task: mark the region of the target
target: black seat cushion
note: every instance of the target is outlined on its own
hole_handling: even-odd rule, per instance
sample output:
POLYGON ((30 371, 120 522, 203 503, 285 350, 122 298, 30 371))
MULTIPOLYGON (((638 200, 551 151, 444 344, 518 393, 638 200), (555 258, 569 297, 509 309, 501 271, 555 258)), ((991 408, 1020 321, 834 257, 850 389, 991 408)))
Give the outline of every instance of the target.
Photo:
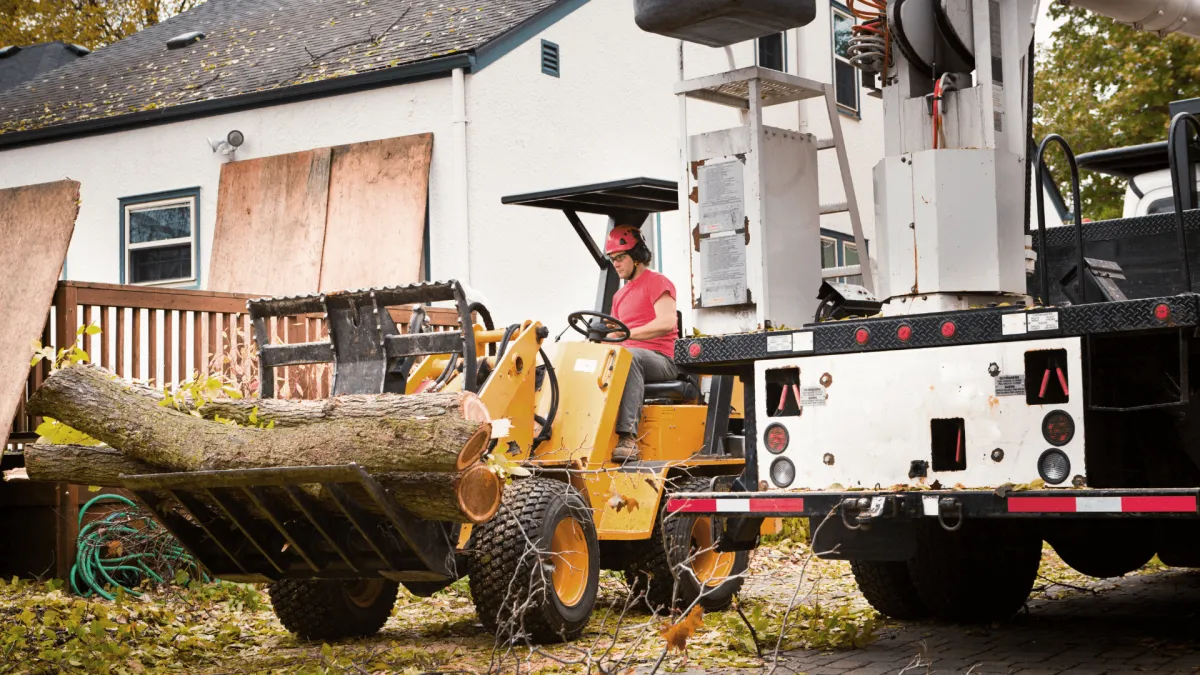
POLYGON ((667 400, 679 403, 694 403, 699 401, 701 396, 698 384, 692 375, 680 375, 678 379, 665 382, 648 382, 644 384, 644 400, 667 400))

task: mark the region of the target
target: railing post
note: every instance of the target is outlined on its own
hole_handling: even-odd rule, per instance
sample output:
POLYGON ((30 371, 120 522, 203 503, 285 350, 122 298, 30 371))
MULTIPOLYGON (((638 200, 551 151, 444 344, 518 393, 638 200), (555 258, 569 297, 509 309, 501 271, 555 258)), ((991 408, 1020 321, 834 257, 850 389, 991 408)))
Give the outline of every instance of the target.
MULTIPOLYGON (((79 506, 79 495, 77 486, 64 483, 54 483, 57 510, 56 517, 56 575, 59 579, 68 580, 75 561, 78 532, 77 522, 79 506)), ((74 345, 78 323, 78 290, 71 282, 60 282, 54 296, 55 325, 56 329, 55 351, 74 345)))

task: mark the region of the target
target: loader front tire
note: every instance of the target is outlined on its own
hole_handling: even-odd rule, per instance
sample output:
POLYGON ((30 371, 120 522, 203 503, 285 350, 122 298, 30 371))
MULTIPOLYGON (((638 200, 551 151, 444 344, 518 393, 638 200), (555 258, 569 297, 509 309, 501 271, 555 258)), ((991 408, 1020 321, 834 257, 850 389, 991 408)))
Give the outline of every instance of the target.
POLYGON ((899 620, 913 620, 927 618, 931 613, 918 596, 916 588, 910 575, 908 563, 904 561, 882 561, 850 560, 851 568, 858 587, 869 604, 877 611, 891 618, 899 620))
POLYGON ((537 644, 573 640, 582 633, 591 615, 598 591, 600 566, 598 538, 589 507, 579 492, 566 483, 538 477, 519 479, 506 488, 499 512, 489 521, 473 528, 468 548, 471 552, 469 572, 469 586, 479 618, 484 627, 506 641, 515 641, 526 637, 537 644))
MULTIPOLYGON (((749 551, 721 552, 716 550, 716 543, 720 534, 720 522, 708 516, 692 516, 680 513, 670 515, 666 510, 667 494, 664 494, 659 514, 650 540, 635 544, 635 555, 625 571, 627 582, 634 591, 644 590, 650 607, 655 610, 669 609, 673 601, 675 607, 686 609, 694 603, 709 611, 720 611, 731 605, 733 597, 742 586, 749 561, 749 551)), ((706 492, 711 490, 711 480, 700 478, 684 480, 669 491, 674 492, 706 492)))
POLYGON ((326 580, 283 580, 269 585, 268 592, 276 615, 285 628, 303 639, 327 641, 369 636, 378 632, 389 618, 398 593, 398 582, 383 579, 326 580))

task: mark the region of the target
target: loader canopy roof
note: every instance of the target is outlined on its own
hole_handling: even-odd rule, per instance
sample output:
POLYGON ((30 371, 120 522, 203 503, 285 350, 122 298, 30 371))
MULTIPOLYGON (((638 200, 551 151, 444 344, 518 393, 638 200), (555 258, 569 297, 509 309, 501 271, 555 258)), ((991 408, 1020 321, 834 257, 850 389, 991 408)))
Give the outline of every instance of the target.
POLYGON ((612 298, 618 287, 618 278, 615 271, 578 216, 579 212, 606 215, 610 218, 606 231, 618 224, 627 224, 640 228, 650 214, 678 210, 678 184, 673 181, 640 177, 608 182, 502 197, 502 204, 514 204, 562 210, 600 269, 600 277, 595 307, 597 311, 607 313, 611 311, 612 298))

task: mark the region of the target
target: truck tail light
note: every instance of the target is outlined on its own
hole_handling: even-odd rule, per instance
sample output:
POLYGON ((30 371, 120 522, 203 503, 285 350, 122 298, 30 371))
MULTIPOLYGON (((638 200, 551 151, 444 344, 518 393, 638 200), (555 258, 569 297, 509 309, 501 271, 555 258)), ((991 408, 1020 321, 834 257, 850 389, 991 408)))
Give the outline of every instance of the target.
POLYGON ((1046 441, 1052 445, 1061 447, 1071 441, 1075 432, 1075 423, 1069 414, 1061 410, 1053 410, 1045 416, 1042 423, 1042 432, 1046 441))
POLYGON ((782 424, 776 423, 768 426, 764 435, 764 441, 768 450, 773 454, 780 454, 787 448, 790 440, 789 434, 786 428, 782 424))

